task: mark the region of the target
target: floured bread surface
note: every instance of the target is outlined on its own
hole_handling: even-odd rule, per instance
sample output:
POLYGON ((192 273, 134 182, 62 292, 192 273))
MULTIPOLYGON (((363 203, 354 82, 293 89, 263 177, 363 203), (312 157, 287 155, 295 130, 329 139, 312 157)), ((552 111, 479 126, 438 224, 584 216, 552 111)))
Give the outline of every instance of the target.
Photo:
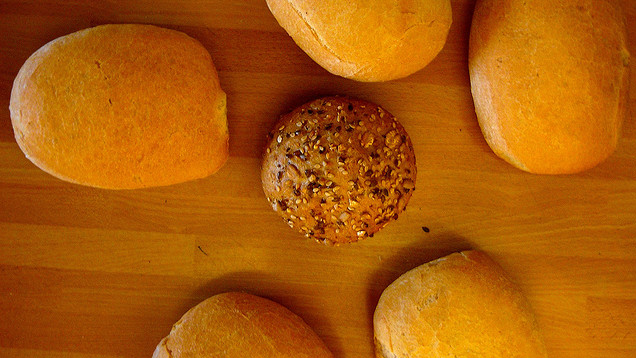
POLYGON ((509 280, 501 268, 484 253, 476 251, 466 251, 447 256, 420 266, 404 274, 385 289, 376 308, 373 321, 376 346, 376 356, 380 358, 427 358, 431 357, 494 358, 543 358, 547 356, 543 341, 530 306, 518 287, 509 280))
POLYGON ((622 123, 626 113, 630 55, 627 48, 627 34, 621 7, 617 0, 481 0, 476 2, 470 36, 469 66, 472 92, 479 123, 486 140, 496 154, 515 166, 529 172, 541 174, 571 174, 591 168, 605 160, 616 149, 622 123))
POLYGON ((437 56, 444 46, 452 21, 451 1, 447 0, 403 0, 397 1, 375 0, 267 0, 269 8, 279 23, 289 34, 302 50, 321 66, 333 74, 360 81, 385 81, 405 77, 423 68, 437 56))
POLYGON ((27 157, 40 168, 57 177, 75 183, 110 189, 129 189, 167 185, 204 177, 216 172, 226 161, 228 154, 228 136, 225 93, 221 90, 217 74, 209 54, 199 42, 180 32, 148 25, 103 25, 63 36, 43 46, 26 61, 15 79, 10 102, 11 115, 16 141, 27 157))
POLYGON ((188 311, 173 327, 169 335, 159 343, 152 358, 207 358, 211 357, 238 358, 250 357, 259 358, 332 358, 333 356, 315 333, 302 319, 281 305, 267 299, 244 293, 230 292, 211 297, 188 311))

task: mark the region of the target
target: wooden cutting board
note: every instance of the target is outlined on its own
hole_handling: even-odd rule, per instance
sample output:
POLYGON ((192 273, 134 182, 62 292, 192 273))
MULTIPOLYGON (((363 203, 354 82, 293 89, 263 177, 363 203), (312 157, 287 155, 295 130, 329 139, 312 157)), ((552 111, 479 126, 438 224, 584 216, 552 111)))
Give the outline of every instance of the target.
MULTIPOLYGON (((494 257, 522 287, 536 311, 552 357, 636 357, 636 125, 633 114, 627 118, 619 148, 607 162, 583 174, 566 176, 536 176, 519 171, 493 155, 479 131, 470 92, 467 64, 468 37, 474 1, 453 0, 453 25, 445 49, 427 68, 403 80, 381 83, 359 83, 330 75, 305 55, 276 23, 263 0, 212 0, 68 1, 0 0, 0 295, 0 357, 150 357, 156 344, 187 309, 213 294, 236 289, 271 298, 305 318, 338 357, 372 357, 372 315, 381 291, 402 273, 425 262, 461 249, 482 249, 494 257), (43 44, 59 36, 99 23, 152 23, 183 31, 204 43, 216 63, 223 88, 227 93, 232 156, 221 171, 209 178, 169 187, 129 191, 106 191, 64 183, 39 170, 26 159, 13 139, 8 108, 13 78, 26 58, 43 44), (279 115, 310 99, 330 94, 346 94, 376 102, 397 116, 411 135, 417 155, 418 185, 405 214, 370 240, 347 246, 326 247, 297 235, 271 210, 260 188, 259 163, 265 136, 279 115)), ((636 58, 636 1, 624 0, 632 52, 636 58)), ((631 75, 632 93, 636 93, 636 69, 631 75)), ((636 113, 636 94, 629 101, 632 113, 636 113)))

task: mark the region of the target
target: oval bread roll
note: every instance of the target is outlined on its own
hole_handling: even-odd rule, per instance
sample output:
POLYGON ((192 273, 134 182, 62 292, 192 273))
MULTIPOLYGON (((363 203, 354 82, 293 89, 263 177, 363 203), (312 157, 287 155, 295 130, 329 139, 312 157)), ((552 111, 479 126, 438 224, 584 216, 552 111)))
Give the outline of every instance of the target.
POLYGON ((34 53, 21 68, 14 82, 10 103, 11 118, 17 143, 28 158, 41 169, 61 179, 80 184, 109 189, 129 189, 167 185, 204 177, 216 172, 226 161, 228 154, 228 133, 226 115, 226 97, 220 86, 216 71, 209 54, 199 42, 180 32, 148 25, 105 25, 87 29, 53 40, 34 53))
POLYGON ((618 1, 555 0, 479 0, 476 4, 470 36, 469 66, 472 91, 478 119, 486 140, 495 153, 513 165, 528 172, 543 174, 566 174, 579 172, 593 167, 606 159, 616 148, 621 126, 626 110, 630 55, 627 49, 625 23, 618 1))
POLYGON ((269 8, 279 23, 289 34, 302 50, 329 72, 343 77, 365 82, 390 80, 405 77, 423 68, 437 56, 444 46, 452 20, 451 0, 423 0, 401 1, 369 0, 267 0, 269 8))
POLYGON ((377 358, 432 358, 436 357, 489 358, 547 358, 545 346, 529 304, 517 286, 511 282, 501 268, 484 253, 476 251, 467 251, 447 256, 420 266, 404 274, 387 287, 380 297, 373 319, 377 358))
POLYGON ((159 343, 152 358, 204 358, 213 357, 236 358, 250 357, 309 358, 332 358, 333 356, 320 339, 302 319, 284 307, 267 299, 244 293, 231 292, 213 296, 191 309, 174 325, 170 334, 159 343))

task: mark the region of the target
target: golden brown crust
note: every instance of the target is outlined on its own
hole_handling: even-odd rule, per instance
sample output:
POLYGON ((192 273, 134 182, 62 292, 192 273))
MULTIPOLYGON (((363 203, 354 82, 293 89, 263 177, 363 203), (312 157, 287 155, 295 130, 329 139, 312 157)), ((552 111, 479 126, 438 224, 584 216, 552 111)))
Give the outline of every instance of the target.
POLYGON ((269 8, 279 23, 308 55, 324 68, 333 74, 360 81, 385 81, 405 77, 425 67, 443 48, 453 18, 450 0, 383 1, 379 0, 267 0, 269 8))
POLYGON ((11 96, 10 109, 16 140, 27 157, 40 168, 59 178, 76 183, 110 189, 130 189, 173 184, 210 175, 223 165, 228 155, 228 134, 225 109, 225 94, 220 88, 217 74, 209 54, 201 44, 181 32, 145 25, 103 25, 63 36, 43 46, 26 61, 15 79, 11 96))
POLYGON ((625 24, 620 5, 614 0, 595 1, 577 0, 558 1, 542 0, 507 0, 503 1, 481 0, 476 3, 470 37, 469 64, 472 90, 478 119, 486 140, 495 153, 518 168, 539 174, 567 174, 586 170, 602 162, 615 150, 626 108, 629 73, 629 53, 627 49, 625 24))
POLYGON ((188 311, 173 327, 169 335, 159 343, 152 358, 196 358, 219 357, 231 358, 248 357, 283 357, 287 358, 300 357, 331 358, 333 356, 312 329, 299 317, 284 307, 272 301, 245 293, 231 292, 211 297, 188 311))
POLYGON ((415 156, 410 138, 402 126, 390 113, 373 103, 345 97, 325 97, 305 104, 283 116, 270 134, 263 161, 261 175, 264 192, 273 209, 283 216, 288 224, 307 236, 329 244, 353 242, 371 236, 397 217, 406 207, 415 187, 416 175, 415 156))
POLYGON ((377 305, 373 320, 376 346, 376 356, 381 358, 432 357, 457 357, 476 358, 480 357, 503 358, 545 358, 547 353, 532 310, 519 288, 510 281, 502 269, 484 253, 476 251, 467 251, 447 256, 420 266, 404 274, 385 289, 377 305))

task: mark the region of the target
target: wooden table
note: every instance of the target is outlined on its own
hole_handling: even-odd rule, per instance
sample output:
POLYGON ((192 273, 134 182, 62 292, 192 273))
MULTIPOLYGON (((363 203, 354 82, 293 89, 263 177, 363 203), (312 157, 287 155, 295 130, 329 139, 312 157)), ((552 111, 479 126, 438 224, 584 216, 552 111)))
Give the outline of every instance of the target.
MULTIPOLYGON (((618 151, 605 163, 583 174, 566 176, 536 176, 515 169, 491 153, 479 130, 470 93, 467 60, 468 36, 473 0, 453 0, 454 22, 445 49, 427 68, 405 79, 386 83, 359 83, 330 75, 306 56, 277 24, 263 0, 217 1, 140 0, 128 1, 0 0, 0 267, 0 357, 150 357, 156 344, 188 308, 216 293, 237 289, 268 297, 290 308, 309 323, 338 357, 372 357, 372 315, 381 291, 402 273, 425 262, 461 249, 476 248, 490 253, 522 287, 536 311, 552 357, 636 357, 636 125, 633 114, 626 121, 618 151), (129 191, 106 191, 68 184, 43 173, 26 159, 14 141, 8 109, 12 80, 27 56, 51 39, 99 23, 150 23, 180 30, 200 40, 211 53, 228 96, 231 158, 220 172, 209 178, 168 187, 129 191), (399 118, 413 139, 418 162, 418 186, 405 214, 370 240, 347 246, 326 247, 297 235, 271 210, 262 192, 259 173, 260 153, 266 134, 279 115, 308 100, 328 94, 348 94, 379 103, 399 118)), ((636 59, 636 1, 624 0, 633 55, 636 59)), ((632 61, 632 93, 636 93, 636 61, 632 61)), ((630 108, 636 114, 636 95, 631 95, 630 108)))

